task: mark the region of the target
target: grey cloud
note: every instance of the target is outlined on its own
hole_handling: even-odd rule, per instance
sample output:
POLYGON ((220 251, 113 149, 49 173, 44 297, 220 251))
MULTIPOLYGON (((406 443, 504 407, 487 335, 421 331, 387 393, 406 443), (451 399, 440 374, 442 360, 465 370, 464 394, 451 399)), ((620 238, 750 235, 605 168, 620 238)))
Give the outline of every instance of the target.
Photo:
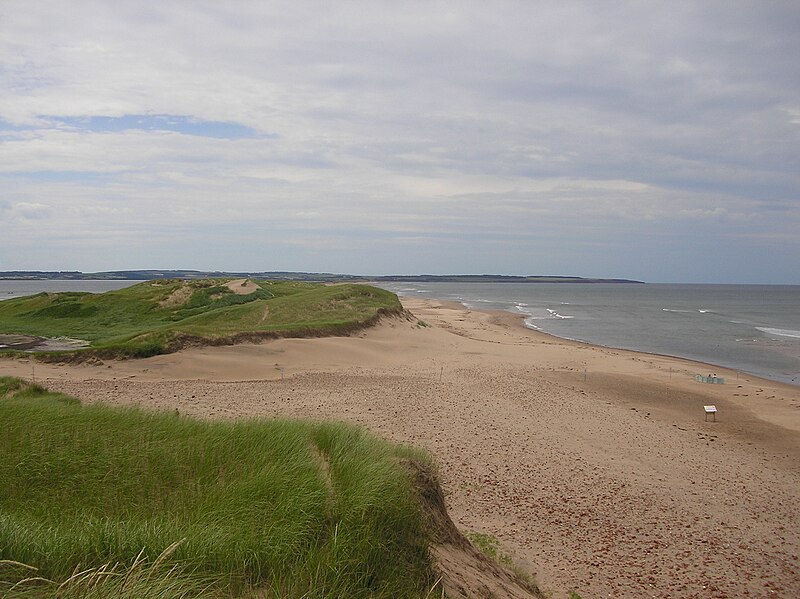
POLYGON ((0 161, 15 202, 63 207, 76 227, 88 220, 96 230, 114 229, 112 203, 165 222, 190 243, 192 227, 205 228, 214 217, 258 239, 265 229, 288 244, 293 230, 309 244, 308 259, 328 240, 352 237, 350 245, 335 242, 343 265, 348 254, 358 261, 359 239, 384 239, 395 258, 415 242, 443 248, 431 256, 450 266, 465 249, 454 240, 471 238, 497 261, 505 233, 508 264, 497 270, 526 270, 520 248, 542 250, 539 239, 564 240, 561 255, 575 257, 542 270, 576 269, 586 241, 608 249, 608 272, 574 274, 635 275, 618 269, 631 267, 617 248, 623 235, 658 261, 659 256, 631 223, 672 234, 673 243, 702 248, 676 233, 687 218, 703 219, 706 229, 692 233, 727 245, 726 229, 736 220, 742 252, 777 255, 785 227, 800 227, 800 73, 795 65, 800 52, 800 12, 794 3, 717 2, 659 3, 526 2, 409 4, 367 3, 224 4, 208 2, 145 4, 130 2, 27 3, 10 1, 0 7, 0 120, 0 161), (235 139, 189 139, 179 131, 91 131, 71 126, 82 121, 107 127, 139 118, 179 115, 186 123, 236 123, 235 139), (94 172, 76 180, 47 180, 47 172, 94 172), (36 116, 43 113, 61 120, 61 129, 36 116))
POLYGON ((9 214, 11 219, 37 220, 42 220, 50 218, 53 212, 52 207, 39 203, 19 202, 10 206, 9 214))

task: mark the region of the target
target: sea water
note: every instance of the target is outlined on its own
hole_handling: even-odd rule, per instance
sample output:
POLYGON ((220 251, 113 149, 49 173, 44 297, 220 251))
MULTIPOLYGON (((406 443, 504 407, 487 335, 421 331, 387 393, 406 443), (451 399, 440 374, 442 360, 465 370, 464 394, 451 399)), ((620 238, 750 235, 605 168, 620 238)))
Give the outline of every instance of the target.
POLYGON ((681 357, 739 370, 782 382, 800 385, 800 286, 635 284, 528 283, 404 283, 380 285, 401 295, 454 300, 474 309, 503 310, 522 315, 528 327, 557 336, 605 346, 681 357))
POLYGON ((37 294, 43 292, 85 292, 100 293, 125 288, 143 282, 139 280, 0 280, 0 301, 20 297, 37 294))

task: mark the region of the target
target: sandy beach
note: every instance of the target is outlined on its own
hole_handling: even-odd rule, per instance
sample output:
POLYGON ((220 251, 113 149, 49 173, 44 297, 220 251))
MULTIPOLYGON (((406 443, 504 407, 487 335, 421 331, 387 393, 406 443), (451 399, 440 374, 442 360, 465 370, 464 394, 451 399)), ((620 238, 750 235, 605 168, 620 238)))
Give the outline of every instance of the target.
POLYGON ((425 448, 437 459, 449 514, 461 530, 495 535, 503 549, 555 599, 574 590, 584 597, 800 597, 800 389, 686 360, 605 348, 559 339, 527 329, 515 314, 475 312, 457 304, 429 300, 403 299, 413 317, 385 319, 379 326, 348 338, 284 339, 261 344, 193 349, 143 360, 75 365, 35 364, 25 360, 0 360, 0 374, 26 377, 87 401, 137 405, 203 417, 228 418, 283 416, 340 420, 362 424, 384 438, 425 448), (694 375, 713 373, 726 379, 724 386, 697 383, 694 375), (703 405, 717 405, 716 423, 704 418, 703 405))

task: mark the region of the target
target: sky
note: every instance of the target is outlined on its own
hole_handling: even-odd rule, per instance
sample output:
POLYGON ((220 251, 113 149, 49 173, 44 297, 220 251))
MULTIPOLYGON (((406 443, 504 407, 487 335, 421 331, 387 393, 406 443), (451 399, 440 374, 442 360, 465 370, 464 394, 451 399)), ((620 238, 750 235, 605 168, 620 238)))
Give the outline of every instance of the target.
POLYGON ((481 273, 618 277, 657 282, 800 284, 800 4, 794 1, 598 2, 346 2, 0 0, 0 270, 55 270, 184 269, 254 271, 281 270, 362 274, 481 273))

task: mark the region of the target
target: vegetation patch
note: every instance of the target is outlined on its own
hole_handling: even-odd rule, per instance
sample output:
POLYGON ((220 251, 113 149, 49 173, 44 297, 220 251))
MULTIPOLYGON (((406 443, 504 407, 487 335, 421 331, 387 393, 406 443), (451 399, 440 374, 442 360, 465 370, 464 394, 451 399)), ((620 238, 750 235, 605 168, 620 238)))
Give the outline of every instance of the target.
MULTIPOLYGON (((489 533, 474 532, 468 532, 465 536, 470 542, 480 553, 493 562, 501 566, 514 574, 519 582, 527 586, 527 588, 535 597, 544 597, 544 595, 528 572, 518 566, 514 561, 511 555, 502 551, 498 539, 489 533)), ((569 599, 575 599, 571 595, 569 599)))
POLYGON ((472 544, 477 548, 487 557, 492 560, 505 566, 513 566, 513 561, 510 555, 502 552, 499 548, 499 543, 497 539, 491 535, 485 533, 475 532, 471 532, 466 535, 472 544))
MULTIPOLYGON (((402 312, 402 305, 393 293, 370 286, 354 284, 326 285, 312 283, 217 279, 187 281, 172 279, 145 282, 125 289, 98 294, 82 293, 45 293, 0 302, 0 335, 19 335, 45 339, 66 337, 88 341, 88 348, 70 352, 71 357, 144 357, 177 350, 187 345, 222 344, 287 336, 317 336, 346 334, 375 323, 382 315, 402 312)), ((44 352, 37 355, 43 359, 64 359, 64 355, 44 352)), ((0 345, 0 351, 9 351, 15 348, 0 345)))
POLYGON ((412 450, 390 445, 350 425, 282 420, 230 422, 199 421, 169 413, 149 413, 138 409, 88 405, 16 379, 0 377, 0 513, 0 594, 4 597, 202 597, 423 597, 435 582, 429 551, 429 535, 409 465, 424 458, 412 450))

